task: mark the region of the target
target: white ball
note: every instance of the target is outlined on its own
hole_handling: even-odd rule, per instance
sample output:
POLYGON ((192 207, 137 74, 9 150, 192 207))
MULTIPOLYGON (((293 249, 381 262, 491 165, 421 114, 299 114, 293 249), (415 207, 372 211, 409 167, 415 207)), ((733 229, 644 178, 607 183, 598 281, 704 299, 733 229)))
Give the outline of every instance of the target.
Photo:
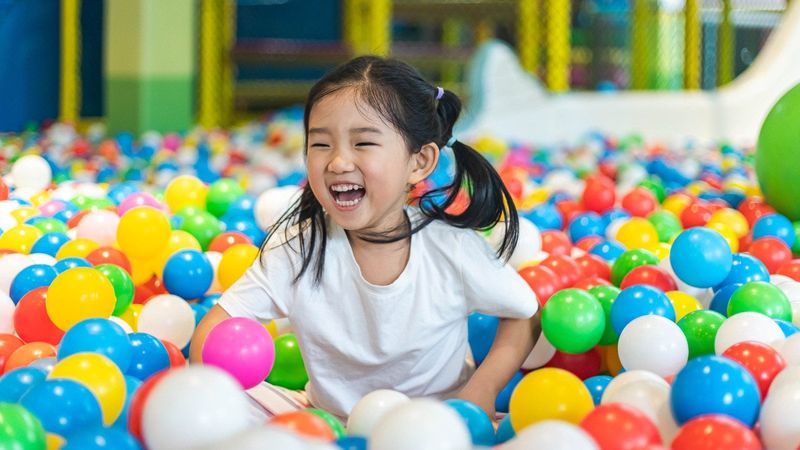
POLYGON ((713 291, 709 288, 699 288, 691 286, 682 281, 675 273, 671 265, 670 258, 666 257, 659 262, 658 267, 667 272, 675 281, 679 291, 683 292, 690 295, 696 299, 707 309, 713 297, 713 291))
POLYGON ((463 450, 472 448, 471 436, 464 422, 455 410, 438 401, 430 399, 414 399, 388 411, 377 423, 370 434, 368 440, 368 446, 370 450, 463 450))
POLYGON ((409 397, 402 393, 391 390, 382 389, 371 392, 360 399, 353 408, 347 422, 347 428, 348 434, 358 436, 369 436, 376 423, 390 410, 409 401, 409 397))
POLYGON ((0 293, 9 294, 11 284, 20 271, 34 263, 32 259, 27 255, 13 253, 0 257, 0 293))
POLYGON ((760 414, 760 434, 765 447, 771 450, 796 450, 800 444, 800 417, 797 413, 800 408, 800 383, 796 383, 785 386, 776 392, 771 391, 763 403, 760 414))
POLYGON ((589 434, 578 426, 564 421, 554 420, 544 420, 527 427, 522 430, 502 448, 506 450, 525 450, 536 449, 559 450, 596 450, 598 446, 589 434))
POLYGON ((288 429, 275 426, 263 426, 246 430, 221 443, 216 443, 204 448, 203 450, 236 449, 237 450, 268 450, 272 449, 289 450, 308 450, 308 447, 301 437, 289 431, 288 429))
MULTIPOLYGON (((519 237, 517 245, 509 260, 509 264, 515 268, 529 261, 536 259, 541 250, 542 244, 540 230, 530 220, 520 217, 519 220, 519 237)), ((502 242, 502 234, 500 239, 502 242)))
POLYGON ((222 253, 213 251, 206 251, 205 254, 211 264, 213 271, 214 275, 212 283, 207 292, 222 292, 223 290, 222 286, 219 281, 218 274, 218 268, 222 258, 222 253))
POLYGON ((101 246, 111 246, 116 242, 117 236, 117 229, 121 218, 113 212, 106 210, 97 210, 89 213, 81 219, 77 226, 77 237, 89 239, 97 243, 101 246))
POLYGON ((155 387, 151 393, 145 406, 142 419, 142 431, 147 448, 154 450, 180 450, 212 445, 222 442, 242 432, 247 428, 250 418, 248 401, 245 394, 235 379, 220 369, 210 366, 191 365, 176 370, 163 378, 155 387))
POLYGON ((158 338, 171 342, 179 348, 184 348, 189 342, 195 329, 195 319, 193 310, 186 301, 179 297, 169 294, 160 294, 149 300, 141 310, 138 320, 138 331, 150 334, 158 338))
POLYGON ((13 317, 15 309, 15 305, 12 299, 6 293, 0 292, 0 333, 9 334, 13 334, 15 330, 13 317))
POLYGON ((29 255, 29 257, 33 262, 35 264, 43 264, 51 266, 56 265, 57 261, 53 256, 43 253, 34 253, 29 255))
POLYGON ((284 187, 268 189, 260 195, 256 203, 254 211, 256 222, 261 229, 265 231, 269 230, 277 221, 290 207, 302 191, 298 186, 286 186, 284 187))
POLYGON ((743 312, 734 315, 726 319, 719 328, 715 338, 715 354, 720 355, 731 346, 737 343, 745 341, 755 341, 770 345, 784 338, 784 335, 777 323, 767 316, 756 312, 743 312))
POLYGON ((790 282, 796 282, 791 278, 784 275, 776 274, 771 274, 770 277, 770 283, 776 286, 779 286, 785 283, 790 282))
POLYGON ((800 366, 800 333, 796 333, 786 338, 777 345, 774 346, 785 360, 787 366, 800 366))
POLYGON ((130 334, 134 332, 131 326, 127 322, 120 318, 115 316, 112 316, 108 319, 121 327, 122 327, 126 334, 130 334))
POLYGON ((665 380, 654 373, 642 370, 627 370, 613 378, 604 391, 601 401, 601 403, 607 403, 606 398, 615 398, 618 390, 622 390, 626 385, 642 381, 649 381, 658 384, 660 384, 669 389, 669 385, 665 380))
POLYGON ((50 184, 52 180, 52 171, 49 165, 45 159, 38 155, 27 155, 18 159, 13 165, 11 169, 11 175, 15 188, 35 189, 37 191, 45 190, 50 184))
POLYGON ((631 219, 624 218, 619 218, 610 222, 606 229, 606 238, 610 241, 618 243, 617 235, 621 227, 631 219))
POLYGON ((619 338, 618 351, 621 364, 627 369, 636 369, 647 370, 663 377, 676 374, 680 369, 684 367, 688 359, 688 344, 685 336, 679 327, 672 321, 659 315, 645 315, 637 318, 630 322, 623 330, 619 338))
POLYGON ((800 324, 800 283, 790 279, 791 280, 785 281, 778 285, 779 289, 784 293, 789 301, 792 308, 792 323, 796 325, 800 324))
POLYGON ((556 350, 546 337, 542 331, 531 352, 523 363, 521 368, 528 370, 536 369, 543 366, 552 359, 555 354, 556 350))
POLYGON ((784 387, 792 385, 800 386, 800 366, 789 366, 779 372, 770 385, 768 395, 772 395, 773 392, 777 392, 784 387))
POLYGON ((622 403, 635 407, 649 417, 658 428, 663 442, 669 443, 677 432, 678 427, 672 415, 670 403, 670 387, 667 383, 663 383, 647 379, 643 379, 627 383, 613 390, 611 395, 603 395, 601 404, 622 403))

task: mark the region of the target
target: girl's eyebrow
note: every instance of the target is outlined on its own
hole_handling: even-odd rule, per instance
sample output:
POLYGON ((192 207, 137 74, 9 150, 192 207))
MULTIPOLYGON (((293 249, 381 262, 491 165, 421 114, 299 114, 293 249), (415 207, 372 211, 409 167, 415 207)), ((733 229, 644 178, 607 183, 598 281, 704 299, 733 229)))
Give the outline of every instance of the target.
POLYGON ((308 132, 310 134, 331 134, 330 130, 326 128, 310 128, 308 132))
POLYGON ((379 129, 372 127, 360 127, 358 128, 354 128, 350 129, 351 133, 368 133, 366 132, 372 133, 381 134, 381 131, 379 129))

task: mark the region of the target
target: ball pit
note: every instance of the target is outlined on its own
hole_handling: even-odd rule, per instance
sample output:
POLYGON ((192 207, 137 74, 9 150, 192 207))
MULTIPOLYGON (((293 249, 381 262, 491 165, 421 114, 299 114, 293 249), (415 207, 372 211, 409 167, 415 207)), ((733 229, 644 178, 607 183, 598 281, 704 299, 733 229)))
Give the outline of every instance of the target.
MULTIPOLYGON (((507 145, 495 139, 477 139, 474 145, 492 158, 518 206, 521 219, 520 244, 509 261, 536 293, 542 309, 542 331, 535 349, 494 402, 498 412, 508 412, 495 430, 480 407, 465 401, 411 400, 399 391, 379 390, 362 397, 345 423, 318 409, 283 416, 260 428, 249 425, 243 389, 265 380, 288 389, 302 389, 309 380, 297 340, 284 325, 250 323, 220 328, 203 350, 204 367, 186 363, 187 345, 196 325, 217 299, 256 260, 269 228, 296 197, 302 178, 302 126, 296 113, 280 112, 266 122, 228 131, 191 131, 183 135, 82 136, 61 123, 31 135, 0 137, 0 167, 5 175, 0 190, 0 418, 12 424, 13 433, 0 434, 0 443, 14 442, 29 448, 90 448, 92 440, 104 439, 118 448, 256 448, 266 438, 292 449, 317 448, 309 436, 323 437, 329 448, 467 448, 478 444, 503 448, 602 448, 609 446, 656 448, 717 448, 725 442, 740 448, 796 448, 800 443, 800 423, 796 418, 800 356, 800 243, 800 228, 780 195, 780 213, 763 199, 754 174, 752 149, 704 145, 670 146, 592 135, 576 146, 554 152, 524 144, 507 145), (680 162, 687 151, 695 162, 680 162), (198 425, 213 420, 216 428, 198 425)), ((468 319, 469 345, 477 364, 481 364, 493 341, 499 319, 475 313, 468 319)), ((485 233, 490 243, 502 238, 502 226, 485 233)), ((436 174, 425 187, 436 187, 448 179, 436 174)))

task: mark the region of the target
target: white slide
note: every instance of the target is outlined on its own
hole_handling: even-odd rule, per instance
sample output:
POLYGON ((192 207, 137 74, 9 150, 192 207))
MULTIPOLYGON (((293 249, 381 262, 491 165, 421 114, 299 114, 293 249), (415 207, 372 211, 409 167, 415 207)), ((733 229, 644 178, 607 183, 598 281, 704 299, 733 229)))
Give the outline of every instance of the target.
POLYGON ((459 125, 459 135, 468 139, 483 135, 544 145, 570 144, 580 141, 587 133, 597 131, 617 138, 637 132, 647 139, 674 143, 689 139, 705 142, 728 140, 735 144, 748 145, 755 143, 764 118, 778 98, 789 89, 800 82, 800 5, 793 2, 751 66, 731 83, 713 91, 648 92, 644 91, 548 93, 538 80, 523 70, 512 49, 496 41, 489 42, 479 49, 469 68, 468 81, 471 93, 466 115, 459 125))

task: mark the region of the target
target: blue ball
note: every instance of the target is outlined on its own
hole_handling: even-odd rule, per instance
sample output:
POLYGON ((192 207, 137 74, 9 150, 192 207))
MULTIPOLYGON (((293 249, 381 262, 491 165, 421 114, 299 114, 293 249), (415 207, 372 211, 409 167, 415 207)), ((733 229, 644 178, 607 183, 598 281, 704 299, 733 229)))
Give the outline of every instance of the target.
POLYGON ((659 315, 669 319, 674 322, 676 318, 674 307, 667 296, 663 292, 656 288, 648 285, 633 285, 621 291, 611 306, 611 319, 612 325, 617 335, 620 335, 627 324, 639 317, 647 315, 659 315))
POLYGON ((47 373, 42 369, 30 367, 22 367, 11 370, 0 377, 0 402, 16 403, 26 393, 32 388, 42 382, 46 379, 47 373))
POLYGON ((241 196, 230 205, 223 216, 223 220, 244 220, 255 221, 254 210, 257 199, 254 195, 245 194, 241 196))
POLYGON ((19 303, 23 296, 34 289, 41 287, 49 286, 56 277, 58 273, 53 267, 45 264, 33 264, 21 270, 12 281, 10 288, 10 296, 15 304, 19 303))
POLYGON ((515 432, 511 423, 511 419, 510 415, 506 415, 501 421, 497 429, 495 439, 497 444, 502 444, 512 439, 516 436, 515 432))
POLYGON ((195 299, 203 296, 213 283, 214 273, 211 263, 205 254, 201 251, 193 249, 187 249, 176 252, 168 259, 163 271, 163 280, 164 286, 168 292, 188 300, 195 299))
POLYGON ((336 445, 343 450, 367 450, 367 439, 363 437, 357 436, 347 436, 339 438, 336 442, 336 445))
POLYGON ((781 329, 785 337, 788 337, 800 331, 800 329, 792 323, 784 320, 778 319, 774 319, 781 329))
POLYGON ((593 212, 589 212, 575 216, 568 226, 568 233, 573 243, 577 242, 581 239, 588 236, 603 236, 606 228, 602 218, 597 214, 593 212))
POLYGON ((770 282, 770 275, 765 265, 758 259, 746 253, 738 253, 733 256, 731 269, 727 277, 718 284, 714 289, 718 290, 725 286, 732 284, 743 284, 755 281, 761 281, 770 282))
POLYGON ((479 407, 473 403, 466 400, 458 399, 449 399, 444 402, 460 415, 471 435, 473 445, 478 446, 493 446, 495 443, 495 433, 492 421, 486 413, 479 407))
POLYGON ((63 245, 70 240, 67 234, 60 232, 49 232, 44 234, 39 238, 35 242, 31 249, 31 253, 43 253, 54 257, 63 245))
POLYGON ((102 426, 102 415, 100 405, 92 392, 81 383, 68 379, 50 379, 42 382, 31 388, 20 400, 20 404, 37 417, 46 431, 68 438, 71 433, 87 427, 102 426))
POLYGON ((124 376, 126 387, 126 396, 122 411, 112 426, 116 427, 120 427, 124 430, 127 430, 128 426, 130 404, 134 395, 138 389, 143 383, 142 381, 129 375, 124 376))
POLYGON ((563 219, 557 208, 551 204, 545 203, 534 208, 528 212, 523 214, 523 216, 532 222, 541 230, 560 230, 563 224, 563 219))
POLYGON ((132 347, 132 359, 126 374, 144 381, 152 375, 169 367, 170 365, 169 355, 164 345, 156 338, 150 334, 137 332, 129 335, 132 347))
POLYGON ((210 309, 209 307, 204 304, 200 303, 196 303, 190 305, 195 315, 195 325, 197 326, 210 309))
POLYGON ((709 308, 710 309, 719 313, 726 317, 727 317, 727 310, 730 299, 733 294, 743 284, 737 283, 733 283, 725 286, 716 292, 712 298, 709 308))
POLYGON ((118 427, 107 428, 99 427, 89 427, 81 430, 71 435, 61 450, 142 450, 141 446, 135 438, 125 430, 118 427))
POLYGON ((114 185, 110 187, 106 195, 115 205, 119 205, 129 196, 134 193, 139 192, 139 188, 135 184, 127 182, 123 182, 114 185))
POLYGON ((521 371, 517 371, 512 378, 498 395, 495 402, 495 410, 498 412, 502 412, 507 413, 509 409, 510 398, 513 391, 517 385, 522 379, 524 375, 521 371))
POLYGON ((606 388, 613 378, 607 375, 598 375, 585 379, 587 380, 582 381, 589 391, 592 397, 595 406, 600 405, 603 394, 606 388))
POLYGON ((621 255, 626 251, 624 247, 616 242, 608 241, 602 241, 592 247, 589 251, 589 253, 599 256, 605 260, 612 263, 621 255))
POLYGON ((476 365, 480 365, 488 353, 493 343, 497 329, 499 325, 499 320, 497 317, 486 315, 479 313, 473 313, 468 318, 468 340, 476 365))
POLYGON ((94 266, 84 258, 76 257, 69 257, 61 260, 54 264, 53 268, 60 274, 67 270, 78 267, 85 267, 90 268, 94 266))
POLYGON ((213 294, 209 294, 203 297, 201 300, 198 304, 201 304, 205 306, 210 309, 211 308, 217 303, 221 296, 221 294, 217 293, 213 294))
POLYGON ((130 338, 122 327, 110 320, 102 318, 91 318, 80 321, 68 329, 64 335, 58 349, 58 360, 62 360, 67 357, 76 353, 87 352, 97 353, 107 357, 116 364, 123 373, 127 371, 131 363, 133 350, 130 338))
POLYGON ((237 231, 248 237, 253 244, 260 247, 263 242, 266 238, 266 233, 259 228, 253 220, 245 220, 223 221, 226 231, 237 231))
POLYGON ((753 240, 763 237, 769 236, 779 238, 790 248, 793 246, 796 238, 792 222, 787 218, 780 214, 775 213, 763 216, 757 220, 753 226, 752 234, 753 240))
POLYGON ((606 212, 602 215, 602 219, 604 223, 604 227, 606 227, 615 220, 620 219, 627 219, 631 217, 631 214, 625 210, 621 208, 615 208, 606 212))
POLYGON ((758 416, 760 405, 760 394, 754 378, 744 367, 729 359, 717 356, 702 356, 691 360, 685 366, 676 376, 673 382, 671 392, 671 404, 673 415, 679 426, 698 416, 709 414, 721 414, 734 418, 749 427, 753 426, 758 416))
POLYGON ((670 251, 670 262, 677 277, 691 286, 702 288, 711 287, 720 283, 729 275, 732 266, 733 256, 729 245, 723 236, 717 231, 703 227, 694 227, 681 232, 675 240, 670 251))

